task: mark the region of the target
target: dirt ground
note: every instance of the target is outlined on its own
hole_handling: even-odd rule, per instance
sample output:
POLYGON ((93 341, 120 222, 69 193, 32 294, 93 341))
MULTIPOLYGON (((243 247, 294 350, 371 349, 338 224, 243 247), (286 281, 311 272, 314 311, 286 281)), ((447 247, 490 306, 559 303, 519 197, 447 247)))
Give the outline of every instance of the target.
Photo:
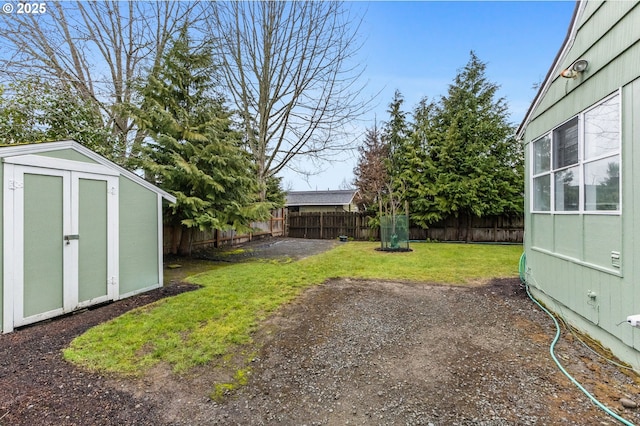
MULTIPOLYGON (((165 288, 49 322, 38 324, 0 337, 0 425, 178 425, 245 424, 330 425, 346 424, 475 425, 613 425, 619 423, 594 406, 558 369, 549 356, 549 345, 555 332, 552 321, 530 301, 516 279, 493 280, 485 285, 471 288, 397 282, 334 280, 310 289, 263 324, 254 337, 255 358, 250 363, 249 383, 216 402, 209 398, 216 382, 224 381, 237 364, 220 362, 179 377, 160 366, 141 379, 106 377, 79 369, 63 361, 61 351, 71 340, 91 326, 158 299, 194 289, 180 282, 181 275, 207 266, 202 259, 171 271, 165 288)), ((578 342, 565 328, 556 352, 564 367, 598 399, 632 423, 640 424, 640 410, 621 407, 621 397, 640 403, 640 382, 635 374, 608 363, 578 342)), ((271 247, 276 258, 290 254, 297 258, 331 246, 332 242, 271 240, 253 243, 243 251, 231 252, 238 256, 249 251, 253 256, 271 247)))

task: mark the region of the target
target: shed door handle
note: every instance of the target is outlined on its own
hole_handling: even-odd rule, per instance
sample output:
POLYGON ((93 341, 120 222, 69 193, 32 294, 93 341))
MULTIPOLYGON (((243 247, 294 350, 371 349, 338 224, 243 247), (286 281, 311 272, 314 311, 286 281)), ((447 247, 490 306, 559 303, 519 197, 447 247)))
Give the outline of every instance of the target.
POLYGON ((68 246, 69 243, 70 245, 70 241, 73 240, 79 240, 79 235, 77 234, 71 234, 69 235, 64 235, 64 240, 68 246))

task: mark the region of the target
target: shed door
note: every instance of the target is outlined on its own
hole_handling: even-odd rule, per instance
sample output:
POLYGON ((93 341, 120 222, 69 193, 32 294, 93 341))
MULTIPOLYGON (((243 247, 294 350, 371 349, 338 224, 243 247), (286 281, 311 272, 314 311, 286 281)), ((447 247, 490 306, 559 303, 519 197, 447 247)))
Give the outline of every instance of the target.
MULTIPOLYGON (((13 285, 13 326, 20 326, 52 317, 83 307, 117 298, 117 199, 116 194, 118 183, 117 177, 92 173, 15 165, 13 169, 13 231, 6 230, 13 236, 13 255, 5 265, 11 269, 13 285)), ((5 246, 5 262, 7 257, 5 246)))

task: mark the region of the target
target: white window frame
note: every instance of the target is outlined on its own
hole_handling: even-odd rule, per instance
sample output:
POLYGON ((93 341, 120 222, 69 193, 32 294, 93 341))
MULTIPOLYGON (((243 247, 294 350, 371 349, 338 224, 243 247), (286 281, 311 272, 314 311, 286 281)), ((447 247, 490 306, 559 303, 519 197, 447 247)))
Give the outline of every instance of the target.
POLYGON ((557 126, 549 132, 551 143, 551 168, 550 172, 551 176, 551 187, 550 191, 551 197, 551 208, 550 212, 557 214, 579 214, 581 210, 583 194, 582 193, 582 183, 583 179, 581 163, 582 163, 583 147, 583 118, 580 113, 576 116, 574 116, 557 126), (554 150, 554 133, 557 129, 577 118, 577 133, 578 139, 577 143, 578 147, 577 161, 574 163, 560 167, 556 169, 554 165, 555 161, 554 150), (555 181, 556 173, 563 172, 576 167, 578 168, 579 195, 578 200, 578 210, 556 210, 556 188, 555 181))
POLYGON ((552 155, 552 143, 550 134, 548 133, 535 139, 531 144, 530 156, 531 162, 531 171, 530 192, 531 206, 530 210, 533 212, 548 213, 552 212, 553 205, 551 204, 553 197, 552 189, 553 167, 551 153, 552 155), (550 182, 550 191, 549 210, 534 210, 535 202, 535 180, 545 176, 549 176, 550 182), (548 170, 543 171, 536 174, 535 171, 535 144, 544 138, 549 138, 549 165, 548 170))
MULTIPOLYGON (((618 98, 618 131, 617 150, 612 152, 586 159, 583 153, 580 163, 581 173, 584 179, 584 170, 587 165, 607 158, 612 158, 617 156, 619 159, 619 173, 618 196, 618 210, 586 210, 584 205, 585 201, 584 187, 585 183, 583 178, 581 193, 582 197, 581 204, 581 210, 588 214, 604 214, 617 215, 621 214, 622 204, 622 127, 622 101, 621 90, 617 91, 601 100, 581 113, 583 116, 597 108, 617 96, 618 98)), ((586 152, 584 133, 584 126, 587 120, 583 120, 583 128, 581 133, 583 140, 582 142, 583 152, 586 152)))
POLYGON ((622 101, 621 90, 619 89, 577 114, 564 121, 549 131, 536 137, 530 144, 529 153, 530 162, 529 185, 530 189, 529 194, 530 213, 539 214, 576 215, 582 214, 597 215, 620 215, 622 210, 622 184, 623 180, 622 159, 622 101), (594 162, 607 158, 612 158, 617 155, 619 159, 619 177, 618 210, 585 210, 585 189, 584 174, 585 166, 594 162), (585 128, 585 114, 616 97, 619 97, 618 108, 618 147, 617 151, 585 160, 585 138, 584 134, 585 128), (578 163, 556 169, 554 167, 554 131, 577 117, 578 123, 578 163), (555 174, 574 167, 578 167, 579 191, 579 210, 556 210, 555 193, 555 174), (545 175, 550 175, 550 210, 534 210, 534 180, 545 175), (534 143, 545 137, 550 137, 550 170, 534 174, 534 143))

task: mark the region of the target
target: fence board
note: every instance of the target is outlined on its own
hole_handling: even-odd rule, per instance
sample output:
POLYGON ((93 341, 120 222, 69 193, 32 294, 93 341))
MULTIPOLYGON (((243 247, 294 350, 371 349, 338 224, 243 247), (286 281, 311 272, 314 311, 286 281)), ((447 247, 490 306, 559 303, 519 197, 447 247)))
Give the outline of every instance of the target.
MULTIPOLYGON (((410 227, 409 238, 413 240, 458 241, 483 242, 522 243, 524 234, 524 217, 501 216, 483 217, 482 218, 460 215, 456 217, 450 217, 425 229, 414 225, 410 227)), ((379 240, 379 229, 368 227, 370 215, 358 212, 296 212, 287 214, 285 235, 294 238, 321 239, 334 239, 340 236, 345 236, 358 240, 379 240)))
MULTIPOLYGON (((250 226, 254 232, 239 234, 233 230, 221 231, 223 230, 200 231, 194 232, 191 244, 193 251, 209 247, 219 247, 227 245, 233 246, 247 242, 257 237, 272 236, 285 236, 285 219, 284 208, 272 210, 272 216, 268 221, 251 223, 250 226)), ((169 254, 172 250, 172 243, 174 236, 174 228, 165 226, 163 234, 163 250, 164 254, 169 254)))

